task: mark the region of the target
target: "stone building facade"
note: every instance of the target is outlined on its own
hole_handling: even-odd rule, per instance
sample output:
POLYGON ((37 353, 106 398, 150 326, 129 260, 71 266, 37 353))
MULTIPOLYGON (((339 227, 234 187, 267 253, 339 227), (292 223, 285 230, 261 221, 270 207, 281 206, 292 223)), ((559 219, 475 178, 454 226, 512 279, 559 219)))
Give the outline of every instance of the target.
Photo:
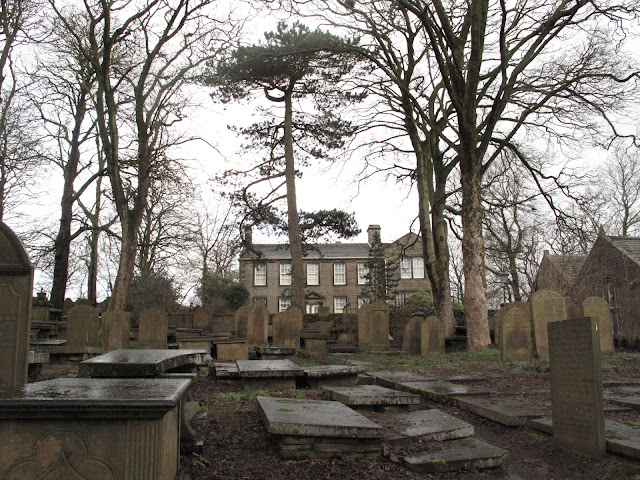
MULTIPOLYGON (((391 303, 402 304, 414 293, 421 291, 431 292, 423 261, 420 238, 414 234, 410 233, 391 243, 380 243, 380 227, 372 224, 368 229, 368 243, 329 243, 312 245, 307 251, 304 260, 307 313, 317 313, 321 307, 328 307, 331 313, 352 312, 370 300, 367 293, 370 277, 368 268, 374 247, 383 252, 385 262, 391 270, 391 289, 388 293, 391 303)), ((271 313, 286 310, 291 304, 292 291, 291 258, 288 246, 283 244, 251 244, 251 249, 245 248, 239 258, 240 279, 250 292, 250 301, 263 301, 271 313)), ((247 241, 251 242, 251 234, 247 231, 247 241)))

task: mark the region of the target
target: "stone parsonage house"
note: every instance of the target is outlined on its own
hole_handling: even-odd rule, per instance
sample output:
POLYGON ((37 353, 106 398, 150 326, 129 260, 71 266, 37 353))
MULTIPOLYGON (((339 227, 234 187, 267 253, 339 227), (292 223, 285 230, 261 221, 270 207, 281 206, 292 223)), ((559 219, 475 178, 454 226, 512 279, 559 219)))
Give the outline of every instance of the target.
MULTIPOLYGON (((380 225, 370 225, 368 229, 368 243, 334 243, 314 244, 306 252, 304 263, 306 278, 306 313, 317 313, 320 306, 328 307, 331 313, 341 313, 346 310, 354 311, 368 301, 367 288, 370 281, 369 267, 374 250, 383 252, 386 265, 390 267, 391 285, 390 297, 396 305, 402 305, 414 292, 423 291, 431 294, 430 284, 425 272, 420 237, 411 232, 391 243, 380 243, 380 225)), ((243 250, 239 259, 240 281, 246 286, 250 294, 250 301, 264 301, 270 313, 274 313, 285 310, 291 305, 292 285, 291 255, 287 244, 252 244, 251 230, 246 230, 246 240, 253 248, 243 250)))

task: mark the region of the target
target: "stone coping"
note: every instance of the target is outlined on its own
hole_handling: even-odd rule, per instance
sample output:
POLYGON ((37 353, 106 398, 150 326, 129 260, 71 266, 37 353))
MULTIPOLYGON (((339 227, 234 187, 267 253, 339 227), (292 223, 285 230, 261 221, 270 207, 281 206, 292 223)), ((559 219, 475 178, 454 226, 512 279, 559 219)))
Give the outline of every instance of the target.
POLYGON ((365 438, 383 438, 383 428, 359 413, 339 402, 303 399, 295 399, 257 396, 258 412, 270 434, 283 435, 323 437, 365 438))
POLYGON ((187 378, 153 378, 127 379, 60 378, 26 384, 14 398, 0 399, 0 418, 6 419, 23 418, 63 418, 67 419, 86 418, 160 418, 167 412, 175 408, 187 392, 194 380, 187 378))
POLYGON ((240 377, 246 378, 265 377, 300 377, 304 376, 304 372, 299 366, 287 359, 279 360, 237 360, 236 363, 240 377))
POLYGON ((353 375, 357 375, 364 372, 364 368, 355 366, 335 365, 318 365, 320 366, 306 367, 303 369, 306 377, 313 378, 319 378, 332 376, 353 375))
POLYGON ((81 362, 79 366, 79 377, 105 377, 109 378, 136 377, 154 377, 169 370, 189 365, 194 365, 206 363, 207 352, 203 350, 175 349, 120 349, 81 362))

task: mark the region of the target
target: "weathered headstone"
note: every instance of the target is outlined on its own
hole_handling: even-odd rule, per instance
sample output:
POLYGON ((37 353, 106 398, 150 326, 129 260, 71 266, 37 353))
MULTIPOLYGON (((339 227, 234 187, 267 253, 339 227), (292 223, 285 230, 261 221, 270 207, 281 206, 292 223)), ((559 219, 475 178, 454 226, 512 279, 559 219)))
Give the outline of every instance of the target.
POLYGON ((246 339, 247 337, 248 313, 251 306, 245 305, 237 309, 234 315, 233 322, 234 320, 234 336, 239 339, 246 339))
POLYGON ((0 397, 12 397, 27 382, 30 326, 33 283, 33 269, 26 251, 17 236, 4 223, 0 222, 0 397))
POLYGON ((549 353, 547 326, 550 322, 561 321, 567 319, 566 305, 564 297, 559 293, 549 290, 543 289, 532 294, 530 298, 531 313, 532 317, 535 348, 537 356, 545 356, 549 353))
POLYGON ((421 326, 421 355, 445 354, 445 326, 443 321, 434 316, 430 316, 425 319, 421 326))
POLYGON ((500 342, 501 357, 503 361, 512 360, 530 360, 532 352, 530 320, 526 312, 516 306, 513 305, 506 307, 501 323, 501 344, 500 342))
POLYGON ((421 355, 421 347, 422 323, 425 319, 425 317, 421 315, 413 315, 405 327, 403 337, 403 344, 402 349, 405 354, 410 355, 421 355))
POLYGON ((86 305, 79 305, 70 309, 67 314, 66 338, 68 347, 76 347, 84 349, 86 347, 100 347, 100 334, 99 313, 96 308, 86 305))
POLYGON ((605 455, 606 448, 600 346, 596 317, 586 317, 584 318, 553 322, 548 324, 553 432, 554 444, 567 451, 599 459, 605 455))
POLYGON ((582 302, 582 315, 585 317, 593 316, 598 318, 598 326, 600 337, 600 345, 602 354, 614 353, 613 327, 612 325, 610 308, 607 301, 600 297, 589 297, 582 302))
POLYGON ((272 331, 272 344, 278 346, 288 346, 300 350, 300 334, 302 322, 302 315, 299 309, 292 309, 275 314, 273 318, 272 331))
POLYGON ((363 305, 358 311, 358 347, 362 350, 369 348, 385 348, 389 346, 389 333, 388 306, 383 302, 375 302, 375 303, 363 305))
POLYGON ((66 298, 63 303, 63 314, 65 314, 66 315, 70 309, 74 307, 75 305, 74 301, 70 298, 66 298))
POLYGON ((502 321, 504 317, 506 310, 503 305, 496 313, 494 320, 494 343, 499 347, 501 344, 501 335, 502 321))
POLYGON ((167 342, 168 330, 168 315, 164 312, 158 309, 154 309, 141 312, 139 320, 138 341, 138 348, 145 349, 164 349, 168 348, 167 342))
POLYGON ((196 308, 193 313, 193 328, 197 329, 206 330, 210 330, 210 326, 212 315, 206 307, 201 306, 196 308))
POLYGON ((254 302, 251 306, 248 313, 247 332, 247 345, 263 345, 268 343, 268 329, 269 313, 264 303, 260 302, 254 302))
POLYGON ((102 317, 102 329, 103 347, 107 352, 109 351, 129 348, 130 340, 130 314, 121 310, 114 310, 103 313, 102 317))

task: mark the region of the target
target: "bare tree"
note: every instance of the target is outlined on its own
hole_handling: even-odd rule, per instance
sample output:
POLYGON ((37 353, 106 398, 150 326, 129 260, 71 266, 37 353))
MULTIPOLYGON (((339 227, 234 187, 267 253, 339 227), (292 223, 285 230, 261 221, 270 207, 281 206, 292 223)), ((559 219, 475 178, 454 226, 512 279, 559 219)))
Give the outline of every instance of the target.
POLYGON ((606 163, 607 181, 604 186, 604 193, 607 199, 612 221, 612 227, 618 235, 626 236, 638 232, 640 224, 640 153, 637 147, 633 146, 628 148, 618 147, 614 150, 613 154, 606 163))

